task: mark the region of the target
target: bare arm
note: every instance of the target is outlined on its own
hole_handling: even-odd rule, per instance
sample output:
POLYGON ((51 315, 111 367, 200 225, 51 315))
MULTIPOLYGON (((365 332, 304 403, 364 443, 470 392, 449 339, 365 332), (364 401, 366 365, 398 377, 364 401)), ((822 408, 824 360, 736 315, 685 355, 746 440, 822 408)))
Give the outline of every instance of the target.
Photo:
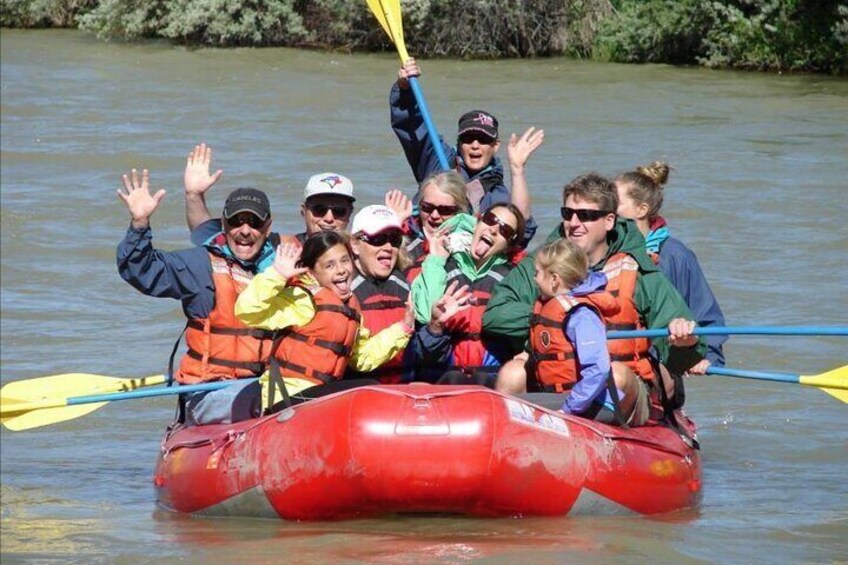
POLYGON ((219 169, 213 174, 209 174, 212 155, 212 149, 204 143, 200 143, 189 153, 184 174, 185 201, 186 207, 186 219, 189 229, 193 231, 198 226, 211 218, 205 199, 205 194, 208 190, 222 175, 223 171, 219 169))
POLYGON ((519 137, 512 133, 507 148, 511 177, 511 201, 521 212, 525 219, 529 219, 532 213, 531 206, 531 199, 525 175, 525 166, 531 155, 542 145, 544 138, 544 131, 531 126, 519 137))

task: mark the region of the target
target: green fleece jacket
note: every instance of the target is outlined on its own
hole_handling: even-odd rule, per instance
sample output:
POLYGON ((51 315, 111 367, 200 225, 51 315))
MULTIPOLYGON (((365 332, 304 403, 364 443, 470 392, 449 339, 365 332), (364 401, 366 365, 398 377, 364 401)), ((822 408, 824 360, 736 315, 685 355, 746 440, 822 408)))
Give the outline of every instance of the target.
MULTIPOLYGON (((682 297, 650 259, 645 250, 644 238, 633 221, 619 218, 607 238, 609 248, 603 260, 590 268, 594 271, 600 271, 610 256, 619 252, 630 254, 639 263, 639 273, 634 298, 637 310, 647 328, 665 328, 675 318, 694 319, 682 297)), ((484 332, 491 335, 510 338, 516 353, 524 347, 529 334, 529 319, 538 294, 538 288, 534 279, 535 253, 526 258, 495 287, 484 314, 483 327, 484 332)), ((689 348, 671 348, 664 337, 653 341, 663 363, 674 373, 682 373, 702 359, 706 351, 706 344, 702 338, 697 346, 689 348)), ((546 244, 563 236, 562 224, 547 237, 546 244)))
MULTIPOLYGON (((412 293, 416 320, 423 324, 429 322, 433 305, 444 295, 447 287, 447 273, 445 269, 447 258, 430 253, 422 263, 422 271, 414 280, 412 286, 412 293)), ((493 268, 508 261, 503 254, 490 257, 478 270, 469 251, 460 251, 452 254, 461 272, 472 282, 485 276, 493 268)), ((460 213, 445 222, 441 228, 449 233, 460 232, 473 233, 476 225, 476 219, 472 216, 464 213, 460 213)))

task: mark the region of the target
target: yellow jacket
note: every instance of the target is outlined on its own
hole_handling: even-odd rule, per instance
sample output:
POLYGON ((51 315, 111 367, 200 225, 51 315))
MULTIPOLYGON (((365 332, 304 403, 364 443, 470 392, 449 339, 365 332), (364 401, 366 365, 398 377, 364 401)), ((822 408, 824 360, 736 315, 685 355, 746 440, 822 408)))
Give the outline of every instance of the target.
MULTIPOLYGON (((250 283, 240 295, 235 306, 235 313, 239 320, 248 325, 267 330, 277 330, 292 326, 303 326, 309 323, 315 315, 314 303, 308 291, 298 286, 287 286, 286 281, 275 269, 269 268, 252 279, 250 283)), ((373 336, 360 319, 360 323, 351 356, 348 362, 355 370, 362 372, 372 371, 392 358, 407 346, 412 330, 402 321, 389 326, 373 336)), ((306 274, 303 279, 307 286, 318 284, 306 274)))

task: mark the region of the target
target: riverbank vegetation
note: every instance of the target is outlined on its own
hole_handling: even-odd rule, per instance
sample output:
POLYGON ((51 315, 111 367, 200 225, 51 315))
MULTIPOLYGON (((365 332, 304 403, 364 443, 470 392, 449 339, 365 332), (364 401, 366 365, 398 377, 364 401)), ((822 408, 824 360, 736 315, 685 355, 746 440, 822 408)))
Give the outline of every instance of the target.
MULTIPOLYGON (((409 52, 421 57, 499 58, 565 55, 596 60, 638 63, 662 63, 768 71, 815 72, 844 75, 848 70, 848 0, 403 0, 404 32, 409 52)), ((149 38, 163 38, 189 46, 286 46, 361 51, 392 49, 363 0, 3 0, 0 10, 0 25, 7 27, 76 27, 106 40, 134 41, 149 38)))

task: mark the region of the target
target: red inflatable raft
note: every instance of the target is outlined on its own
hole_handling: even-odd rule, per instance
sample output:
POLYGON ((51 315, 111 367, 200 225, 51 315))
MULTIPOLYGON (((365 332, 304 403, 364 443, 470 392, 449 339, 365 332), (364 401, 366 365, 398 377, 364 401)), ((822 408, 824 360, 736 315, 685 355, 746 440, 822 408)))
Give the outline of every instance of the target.
POLYGON ((695 507, 701 496, 700 456, 673 430, 662 426, 621 429, 554 412, 482 387, 415 385, 359 387, 288 408, 277 414, 232 425, 203 426, 176 430, 164 438, 154 478, 158 504, 165 509, 198 515, 267 517, 291 520, 328 520, 411 512, 455 513, 483 517, 626 513, 655 514, 695 507))

